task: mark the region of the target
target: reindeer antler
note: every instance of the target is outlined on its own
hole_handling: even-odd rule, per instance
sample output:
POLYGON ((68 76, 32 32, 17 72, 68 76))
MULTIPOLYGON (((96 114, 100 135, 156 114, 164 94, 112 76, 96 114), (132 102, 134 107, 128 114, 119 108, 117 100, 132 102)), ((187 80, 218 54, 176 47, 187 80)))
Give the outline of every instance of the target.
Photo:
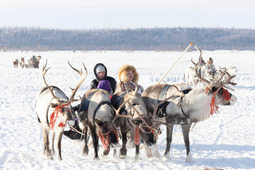
POLYGON ((198 50, 199 50, 200 53, 198 62, 196 64, 193 60, 192 58, 191 61, 196 68, 199 63, 200 57, 202 60, 202 50, 196 46, 193 46, 198 50))
POLYGON ((132 118, 131 115, 121 115, 119 114, 121 109, 123 108, 126 103, 131 99, 129 97, 127 100, 122 103, 120 107, 116 110, 114 107, 112 107, 115 111, 115 116, 113 120, 112 119, 113 125, 118 118, 119 117, 128 117, 132 118))
POLYGON ((201 80, 207 84, 209 85, 207 86, 210 86, 210 82, 207 80, 201 77, 197 72, 197 66, 195 66, 194 69, 196 76, 201 80))
POLYGON ((235 75, 231 76, 226 70, 225 68, 225 72, 228 76, 228 77, 223 83, 224 85, 227 84, 235 85, 238 84, 230 81, 235 77, 237 76, 235 75))
POLYGON ((69 100, 69 102, 76 101, 74 98, 75 94, 85 79, 86 79, 87 75, 87 69, 84 64, 85 63, 82 63, 85 71, 84 74, 81 69, 80 71, 72 66, 68 60, 68 62, 69 66, 78 73, 79 73, 81 77, 80 76, 80 80, 78 84, 75 89, 72 89, 72 94, 69 100))
POLYGON ((47 64, 47 60, 46 58, 46 63, 43 67, 42 72, 43 79, 45 84, 54 98, 59 102, 57 103, 61 103, 64 101, 61 100, 57 97, 56 97, 51 88, 47 83, 45 79, 45 75, 50 68, 50 67, 46 69, 47 64))

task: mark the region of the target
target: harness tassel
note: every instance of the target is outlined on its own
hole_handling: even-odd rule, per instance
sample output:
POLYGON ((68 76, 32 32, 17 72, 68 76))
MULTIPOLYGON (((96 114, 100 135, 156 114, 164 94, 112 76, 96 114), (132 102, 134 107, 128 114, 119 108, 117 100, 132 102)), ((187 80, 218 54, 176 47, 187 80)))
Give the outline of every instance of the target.
POLYGON ((140 144, 140 139, 139 130, 139 126, 136 126, 135 129, 135 144, 138 145, 140 144))

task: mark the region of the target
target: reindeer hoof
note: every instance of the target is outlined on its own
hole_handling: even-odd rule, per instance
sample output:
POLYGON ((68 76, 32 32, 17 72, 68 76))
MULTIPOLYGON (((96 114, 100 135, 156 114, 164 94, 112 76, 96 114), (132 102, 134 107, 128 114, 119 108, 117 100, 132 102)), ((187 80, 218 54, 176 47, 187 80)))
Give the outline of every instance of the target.
POLYGON ((119 154, 121 155, 118 156, 122 159, 125 159, 126 157, 126 155, 119 154))
POLYGON ((145 149, 147 157, 150 158, 153 156, 152 149, 152 147, 151 146, 147 147, 149 146, 145 146, 145 149))
POLYGON ((138 155, 136 155, 135 158, 136 162, 137 161, 141 160, 140 156, 138 155))
POLYGON ((98 158, 100 157, 94 157, 94 161, 95 159, 96 161, 101 159, 98 158))
POLYGON ((83 151, 83 155, 88 155, 89 150, 87 145, 86 147, 84 147, 83 151))
POLYGON ((162 158, 163 161, 167 161, 171 160, 170 155, 166 154, 168 155, 164 155, 162 158))
POLYGON ((44 156, 44 160, 50 160, 51 159, 52 161, 53 157, 51 153, 46 153, 44 156))
POLYGON ((158 151, 157 151, 155 152, 154 152, 153 156, 156 158, 160 158, 160 155, 158 151))
POLYGON ((120 157, 124 157, 122 156, 126 157, 127 151, 127 149, 125 148, 121 148, 120 151, 120 157))
POLYGON ((186 158, 186 162, 192 162, 192 157, 190 153, 189 153, 186 158))

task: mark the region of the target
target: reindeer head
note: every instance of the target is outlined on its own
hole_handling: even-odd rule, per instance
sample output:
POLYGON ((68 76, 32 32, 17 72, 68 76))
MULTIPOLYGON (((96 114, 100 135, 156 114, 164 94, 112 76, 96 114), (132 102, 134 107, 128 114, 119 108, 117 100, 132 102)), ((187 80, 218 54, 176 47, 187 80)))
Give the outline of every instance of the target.
MULTIPOLYGON (((137 94, 137 90, 138 88, 136 87, 135 91, 129 92, 123 92, 117 95, 122 96, 122 100, 117 100, 121 103, 122 103, 116 111, 116 115, 113 121, 114 123, 116 119, 121 118, 128 118, 130 123, 131 123, 132 129, 136 129, 135 136, 137 135, 140 136, 140 140, 146 144, 146 146, 150 146, 156 143, 156 139, 155 134, 159 131, 153 127, 152 126, 153 122, 151 120, 151 116, 149 116, 143 99, 140 94, 137 94)), ((148 152, 147 155, 151 157, 151 153, 148 152)))
POLYGON ((60 112, 63 116, 63 121, 61 122, 65 123, 68 120, 73 120, 73 112, 74 112, 70 103, 76 100, 74 98, 75 94, 85 79, 87 75, 87 70, 84 64, 83 64, 85 71, 85 73, 82 73, 82 71, 79 71, 73 67, 71 65, 68 61, 68 63, 72 69, 73 69, 80 74, 81 77, 79 82, 76 88, 74 89, 73 90, 72 94, 69 100, 68 99, 64 99, 57 97, 59 96, 58 92, 61 90, 57 91, 56 91, 53 89, 58 87, 49 86, 46 81, 45 79, 45 75, 50 68, 48 68, 46 69, 47 64, 47 60, 46 59, 46 63, 43 67, 42 72, 43 79, 46 86, 52 95, 54 99, 52 103, 49 105, 53 108, 55 108, 55 111, 53 112, 60 112))
MULTIPOLYGON (((199 79, 203 81, 207 85, 205 93, 212 94, 215 99, 215 105, 228 105, 232 104, 236 101, 236 97, 229 92, 228 91, 228 90, 224 88, 227 85, 236 85, 236 83, 230 81, 236 76, 231 76, 224 68, 224 71, 220 71, 221 73, 221 75, 219 79, 215 81, 209 81, 203 78, 195 71, 196 74, 199 79), (223 78, 224 76, 224 80, 223 78)), ((196 66, 195 69, 196 71, 196 66)))
POLYGON ((112 121, 109 121, 103 122, 96 119, 95 122, 99 127, 99 136, 104 147, 106 151, 109 151, 109 147, 116 147, 118 143, 118 135, 117 130, 113 124, 112 121))

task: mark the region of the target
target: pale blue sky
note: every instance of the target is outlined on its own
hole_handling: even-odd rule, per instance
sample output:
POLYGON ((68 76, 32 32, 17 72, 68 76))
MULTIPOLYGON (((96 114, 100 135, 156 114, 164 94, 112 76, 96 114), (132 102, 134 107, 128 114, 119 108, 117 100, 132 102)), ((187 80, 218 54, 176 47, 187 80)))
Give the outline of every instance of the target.
POLYGON ((90 29, 95 28, 99 29, 104 28, 140 28, 169 27, 193 27, 206 28, 210 27, 217 28, 250 28, 255 29, 255 0, 0 0, 0 27, 33 27, 50 28, 73 29, 90 29))

